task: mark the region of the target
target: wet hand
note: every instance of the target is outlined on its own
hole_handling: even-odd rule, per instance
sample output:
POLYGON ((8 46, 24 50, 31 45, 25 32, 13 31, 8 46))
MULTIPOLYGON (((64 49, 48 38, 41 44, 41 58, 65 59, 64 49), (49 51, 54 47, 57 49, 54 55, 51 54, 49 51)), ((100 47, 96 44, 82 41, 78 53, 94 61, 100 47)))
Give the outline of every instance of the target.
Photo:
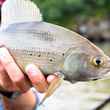
MULTIPOLYGON (((21 70, 17 65, 12 57, 8 51, 5 47, 1 47, 3 48, 0 48, 0 88, 1 86, 4 90, 9 91, 18 91, 25 92, 29 90, 30 88, 30 84, 28 80, 26 78, 24 74, 21 70)), ((45 92, 48 87, 48 84, 54 79, 55 79, 56 76, 52 75, 48 76, 46 80, 45 78, 39 69, 35 65, 31 64, 30 64, 28 65, 27 65, 25 70, 27 75, 30 80, 30 82, 34 85, 36 85, 37 90, 40 92, 45 92)))

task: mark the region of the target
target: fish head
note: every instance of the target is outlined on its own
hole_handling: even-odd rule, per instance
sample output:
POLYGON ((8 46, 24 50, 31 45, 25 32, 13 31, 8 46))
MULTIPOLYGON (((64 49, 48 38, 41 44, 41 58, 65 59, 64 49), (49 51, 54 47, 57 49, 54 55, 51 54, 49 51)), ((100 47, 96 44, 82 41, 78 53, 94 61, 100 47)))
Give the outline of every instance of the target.
POLYGON ((109 73, 110 69, 110 59, 107 55, 106 56, 102 50, 89 41, 87 39, 87 41, 82 44, 84 45, 81 45, 73 49, 71 49, 71 53, 70 51, 68 55, 65 59, 64 65, 64 69, 65 79, 71 81, 71 82, 78 81, 85 81, 98 79, 102 78, 107 74, 109 73))

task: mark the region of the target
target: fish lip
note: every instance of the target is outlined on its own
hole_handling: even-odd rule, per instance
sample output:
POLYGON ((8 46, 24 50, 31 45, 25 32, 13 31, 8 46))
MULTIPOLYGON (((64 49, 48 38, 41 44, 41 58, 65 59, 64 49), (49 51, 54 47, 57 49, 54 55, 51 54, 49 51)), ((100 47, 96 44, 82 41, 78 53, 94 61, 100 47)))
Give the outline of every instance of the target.
POLYGON ((92 81, 98 80, 103 78, 100 77, 91 77, 93 78, 88 78, 88 80, 94 80, 92 81))
POLYGON ((92 77, 88 77, 79 79, 76 79, 76 81, 94 81, 104 78, 104 76, 96 76, 92 77))
POLYGON ((88 78, 88 80, 93 80, 93 81, 101 79, 108 78, 108 75, 110 78, 110 71, 108 71, 107 74, 102 75, 100 76, 88 78))
POLYGON ((107 76, 108 73, 110 77, 110 70, 109 70, 105 73, 107 74, 103 74, 106 72, 103 72, 99 74, 96 75, 98 76, 90 76, 90 73, 89 75, 85 74, 87 75, 82 74, 84 75, 81 74, 75 78, 71 80, 70 78, 66 78, 68 79, 64 78, 65 80, 69 80, 70 82, 74 81, 72 82, 76 81, 74 82, 80 81, 84 81, 82 82, 86 81, 84 82, 89 81, 95 81, 100 79, 104 79, 107 78, 108 74, 107 76))
POLYGON ((77 78, 73 80, 78 81, 86 81, 84 82, 88 81, 102 79, 98 77, 85 77, 87 78, 83 77, 79 77, 81 78, 77 78))
POLYGON ((87 78, 89 79, 83 79, 77 80, 77 79, 73 81, 81 81, 85 82, 90 81, 95 81, 99 79, 100 78, 95 78, 91 79, 87 78))
POLYGON ((79 78, 81 79, 78 78, 73 80, 73 81, 77 81, 75 82, 80 81, 86 82, 89 81, 95 81, 103 78, 99 77, 93 77, 89 78, 91 77, 87 78, 88 77, 84 78, 79 78))

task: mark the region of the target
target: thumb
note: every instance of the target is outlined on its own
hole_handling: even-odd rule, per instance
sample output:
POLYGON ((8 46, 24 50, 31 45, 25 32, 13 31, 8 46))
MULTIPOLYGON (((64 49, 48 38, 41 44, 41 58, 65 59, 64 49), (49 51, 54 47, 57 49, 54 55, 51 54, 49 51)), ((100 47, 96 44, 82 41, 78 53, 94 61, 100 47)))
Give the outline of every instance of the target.
POLYGON ((48 84, 44 76, 37 66, 33 65, 34 64, 31 64, 27 65, 25 69, 26 73, 28 76, 30 80, 36 89, 40 92, 45 92, 47 90, 48 86, 48 84))

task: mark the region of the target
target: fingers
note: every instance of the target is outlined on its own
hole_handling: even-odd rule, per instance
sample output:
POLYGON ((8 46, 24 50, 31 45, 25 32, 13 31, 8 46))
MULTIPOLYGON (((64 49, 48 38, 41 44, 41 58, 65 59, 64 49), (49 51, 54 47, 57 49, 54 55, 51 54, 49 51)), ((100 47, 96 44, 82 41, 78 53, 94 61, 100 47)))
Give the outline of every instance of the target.
POLYGON ((3 72, 0 72, 0 86, 6 90, 11 91, 15 90, 14 89, 14 85, 8 76, 5 71, 1 71, 3 72))
POLYGON ((17 89, 13 83, 10 79, 3 67, 0 61, 0 90, 4 89, 9 91, 13 91, 17 89))
POLYGON ((1 47, 3 48, 0 48, 0 61, 7 73, 9 77, 12 81, 12 82, 16 84, 22 92, 24 92, 29 89, 29 84, 27 84, 24 76, 22 72, 14 61, 12 57, 9 53, 7 49, 5 47, 1 47))
MULTIPOLYGON (((2 68, 0 68, 0 84, 7 88, 10 88, 10 85, 12 88, 14 83, 14 86, 18 87, 21 92, 25 92, 29 89, 31 85, 30 85, 28 80, 25 77, 25 76, 19 68, 6 48, 5 47, 1 47, 3 48, 0 48, 0 59, 1 65, 0 67, 4 67, 2 68), (2 69, 4 70, 6 71, 2 71, 2 69)), ((31 64, 26 67, 26 72, 28 76, 32 83, 33 84, 35 85, 36 89, 40 92, 44 92, 46 91, 48 87, 48 83, 52 83, 50 82, 54 80, 56 76, 52 75, 51 74, 48 78, 47 76, 47 81, 39 69, 35 66, 31 64)))
POLYGON ((28 76, 31 81, 35 86, 36 89, 40 92, 45 92, 47 89, 48 88, 48 84, 45 78, 41 72, 35 65, 31 64, 27 65, 25 70, 28 76))
POLYGON ((49 75, 47 78, 48 83, 50 84, 53 80, 57 78, 55 75, 49 75))

